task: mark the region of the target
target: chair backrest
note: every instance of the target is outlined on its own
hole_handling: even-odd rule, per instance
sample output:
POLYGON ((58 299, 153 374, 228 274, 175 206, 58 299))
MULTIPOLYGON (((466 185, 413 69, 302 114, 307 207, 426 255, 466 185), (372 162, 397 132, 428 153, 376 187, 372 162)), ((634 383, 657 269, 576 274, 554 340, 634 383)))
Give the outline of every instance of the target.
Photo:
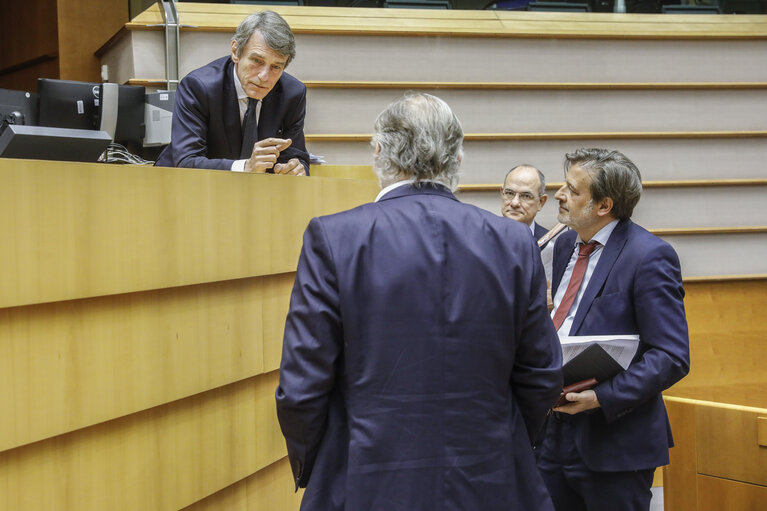
POLYGON ((673 5, 675 4, 663 5, 661 8, 661 12, 665 14, 720 14, 721 10, 719 5, 717 3, 709 5, 693 5, 681 4, 673 5))
POLYGON ((590 12, 592 7, 587 3, 580 3, 561 1, 563 2, 555 1, 533 1, 528 6, 528 11, 549 11, 572 12, 590 12))
POLYGON ((404 8, 427 9, 453 9, 450 0, 385 0, 382 7, 391 8, 404 8))

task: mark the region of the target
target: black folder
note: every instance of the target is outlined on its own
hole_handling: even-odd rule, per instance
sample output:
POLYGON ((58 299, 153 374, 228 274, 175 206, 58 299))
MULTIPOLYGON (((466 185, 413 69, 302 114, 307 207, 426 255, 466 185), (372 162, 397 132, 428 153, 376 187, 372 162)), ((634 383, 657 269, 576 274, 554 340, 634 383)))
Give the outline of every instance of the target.
POLYGON ((594 343, 574 357, 563 366, 564 388, 559 398, 553 407, 555 408, 569 403, 565 397, 568 392, 581 392, 592 388, 597 384, 613 377, 623 371, 623 367, 614 359, 598 344, 594 343))

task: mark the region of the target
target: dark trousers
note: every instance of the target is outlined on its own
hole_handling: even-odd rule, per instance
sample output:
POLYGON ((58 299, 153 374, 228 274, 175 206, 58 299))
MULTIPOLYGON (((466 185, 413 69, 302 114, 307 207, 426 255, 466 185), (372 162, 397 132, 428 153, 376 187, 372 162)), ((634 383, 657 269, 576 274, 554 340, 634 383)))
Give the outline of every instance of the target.
POLYGON ((582 460, 574 441, 569 418, 553 412, 547 423, 543 439, 536 452, 538 466, 557 511, 648 511, 652 494, 650 490, 655 469, 620 472, 596 472, 589 469, 582 460))

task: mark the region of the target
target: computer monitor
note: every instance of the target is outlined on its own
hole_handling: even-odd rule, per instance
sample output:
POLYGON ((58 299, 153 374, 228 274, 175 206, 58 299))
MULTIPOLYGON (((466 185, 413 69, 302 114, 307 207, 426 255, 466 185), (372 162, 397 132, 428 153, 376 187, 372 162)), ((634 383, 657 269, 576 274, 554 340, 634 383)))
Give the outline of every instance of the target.
POLYGON ((114 141, 124 146, 132 153, 137 154, 141 152, 142 148, 143 140, 145 136, 145 110, 146 92, 144 86, 138 86, 120 85, 118 88, 118 98, 117 121, 114 137, 114 141))
POLYGON ((144 147, 158 147, 170 144, 173 113, 175 102, 175 91, 159 91, 146 93, 145 117, 146 129, 144 141, 144 147))
POLYGON ((55 79, 39 78, 38 83, 39 107, 39 126, 92 130, 99 129, 100 117, 100 109, 101 85, 96 83, 82 82, 55 79))
POLYGON ((40 113, 39 122, 40 126, 67 128, 104 130, 112 136, 114 141, 125 146, 130 152, 137 153, 141 152, 145 129, 144 119, 145 99, 145 87, 135 86, 72 81, 40 78, 38 82, 38 90, 40 105, 40 113))
POLYGON ((0 89, 0 130, 5 124, 26 125, 37 125, 38 99, 37 94, 23 91, 0 89))
POLYGON ((88 130, 48 127, 7 124, 0 132, 0 157, 45 160, 77 161, 84 162, 96 162, 112 140, 106 132, 99 130, 88 130))

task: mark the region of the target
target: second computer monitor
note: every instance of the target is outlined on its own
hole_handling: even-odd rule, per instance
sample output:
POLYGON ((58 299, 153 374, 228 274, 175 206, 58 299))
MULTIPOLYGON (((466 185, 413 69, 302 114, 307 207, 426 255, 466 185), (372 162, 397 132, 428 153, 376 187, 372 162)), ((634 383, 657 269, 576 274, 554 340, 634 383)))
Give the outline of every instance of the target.
POLYGON ((114 139, 115 142, 124 145, 131 153, 138 154, 141 152, 143 141, 145 134, 145 100, 146 95, 144 86, 139 86, 119 85, 119 92, 117 121, 114 139))
POLYGON ((37 125, 38 99, 37 94, 23 91, 0 89, 0 130, 4 124, 27 125, 37 125))
POLYGON ((119 85, 117 98, 110 96, 101 84, 95 83, 39 78, 38 82, 39 106, 39 122, 40 126, 83 129, 107 129, 102 126, 101 112, 113 112, 106 103, 117 100, 116 121, 114 128, 114 141, 127 147, 129 151, 136 153, 141 151, 145 130, 144 112, 145 108, 145 88, 140 86, 119 85))
POLYGON ((54 79, 38 78, 39 109, 39 126, 92 130, 99 129, 101 84, 54 79))

